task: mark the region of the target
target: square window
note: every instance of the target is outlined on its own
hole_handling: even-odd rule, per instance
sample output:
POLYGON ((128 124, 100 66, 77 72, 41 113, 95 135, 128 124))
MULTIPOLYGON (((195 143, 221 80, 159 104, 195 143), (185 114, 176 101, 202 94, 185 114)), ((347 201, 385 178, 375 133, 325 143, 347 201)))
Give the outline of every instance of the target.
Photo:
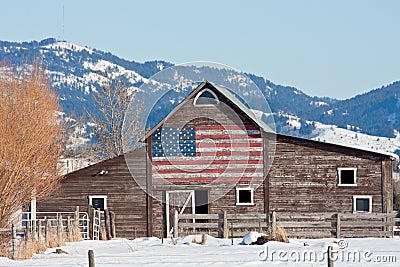
POLYGON ((341 186, 356 186, 356 173, 357 169, 355 168, 338 168, 338 173, 339 181, 338 185, 341 186))
POLYGON ((89 205, 92 205, 94 209, 100 209, 101 211, 105 211, 103 210, 107 209, 107 196, 89 196, 89 205))
POLYGON ((254 189, 252 188, 236 188, 236 205, 254 205, 254 199, 253 201, 254 195, 254 189))
POLYGON ((358 213, 371 213, 372 211, 372 197, 370 196, 353 196, 353 212, 358 213))

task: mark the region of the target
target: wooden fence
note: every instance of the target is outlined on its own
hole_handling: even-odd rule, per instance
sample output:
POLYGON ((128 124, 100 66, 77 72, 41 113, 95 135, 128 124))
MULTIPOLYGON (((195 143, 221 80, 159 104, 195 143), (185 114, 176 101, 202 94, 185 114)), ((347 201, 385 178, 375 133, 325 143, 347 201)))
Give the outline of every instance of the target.
POLYGON ((22 220, 22 229, 18 229, 18 232, 22 234, 28 230, 29 234, 36 235, 38 231, 45 228, 61 230, 66 233, 69 233, 72 226, 78 228, 81 234, 83 239, 89 239, 89 217, 87 213, 79 211, 78 205, 74 211, 70 212, 34 212, 36 213, 28 212, 24 212, 22 220))
POLYGON ((79 229, 76 223, 68 218, 68 220, 63 220, 62 216, 59 216, 57 222, 56 220, 56 225, 52 225, 52 221, 47 219, 43 220, 37 220, 32 223, 28 223, 24 229, 18 229, 13 223, 11 228, 1 228, 0 232, 2 235, 1 241, 5 242, 2 245, 8 246, 6 245, 10 242, 10 247, 9 249, 12 253, 11 259, 18 259, 18 247, 21 243, 21 242, 30 240, 35 242, 42 241, 47 246, 51 243, 61 244, 65 241, 74 241, 73 229, 79 229))
POLYGON ((334 237, 338 238, 351 237, 393 237, 394 214, 372 213, 367 214, 351 213, 313 213, 309 214, 305 213, 276 213, 276 217, 277 225, 283 227, 289 237, 302 237, 313 238, 334 237))
POLYGON ((91 208, 89 214, 85 212, 79 212, 79 207, 77 206, 74 212, 37 212, 35 213, 25 212, 22 221, 18 227, 13 224, 11 228, 0 228, 0 245, 9 246, 7 250, 12 251, 12 258, 17 260, 18 245, 24 240, 43 241, 46 246, 57 241, 57 244, 61 244, 66 241, 68 242, 75 241, 82 239, 90 239, 88 238, 108 240, 116 237, 115 222, 115 213, 109 210, 102 211, 91 208), (89 231, 90 227, 93 231, 89 231))
POLYGON ((226 212, 219 214, 179 214, 175 211, 173 223, 173 236, 176 237, 181 233, 187 234, 196 233, 207 233, 214 236, 221 237, 242 237, 246 232, 253 231, 263 232, 272 235, 276 232, 276 227, 280 226, 284 228, 287 235, 293 238, 315 238, 334 237, 338 238, 353 237, 392 237, 394 233, 393 228, 395 221, 394 214, 372 213, 368 214, 350 213, 285 213, 275 212, 268 214, 229 214, 226 212))

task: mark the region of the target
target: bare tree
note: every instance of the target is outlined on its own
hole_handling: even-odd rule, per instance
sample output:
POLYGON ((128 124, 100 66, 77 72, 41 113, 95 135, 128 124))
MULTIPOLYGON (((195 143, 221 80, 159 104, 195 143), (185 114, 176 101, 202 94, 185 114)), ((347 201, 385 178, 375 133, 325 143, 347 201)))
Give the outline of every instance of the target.
POLYGON ((95 139, 94 148, 100 158, 112 158, 123 154, 125 149, 134 147, 141 135, 142 131, 142 124, 140 119, 140 115, 142 111, 142 104, 135 99, 136 95, 135 91, 129 89, 126 84, 117 79, 113 79, 111 74, 106 70, 102 75, 106 78, 101 87, 97 92, 93 92, 92 95, 95 105, 95 109, 87 113, 91 122, 94 123, 94 132, 95 139), (130 138, 125 138, 127 133, 130 138))
POLYGON ((60 138, 61 134, 61 127, 56 114, 59 109, 58 99, 51 87, 48 79, 39 63, 35 63, 31 66, 25 66, 19 71, 13 70, 12 66, 3 62, 0 66, 0 227, 6 227, 10 222, 11 216, 22 207, 28 205, 33 197, 38 199, 47 195, 58 186, 60 177, 57 163, 61 154, 60 138))

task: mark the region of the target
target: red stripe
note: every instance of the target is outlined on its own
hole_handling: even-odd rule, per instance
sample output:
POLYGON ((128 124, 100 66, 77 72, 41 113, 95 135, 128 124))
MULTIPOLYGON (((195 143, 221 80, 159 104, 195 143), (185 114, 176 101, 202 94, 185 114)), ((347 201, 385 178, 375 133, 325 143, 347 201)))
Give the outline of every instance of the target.
POLYGON ((224 126, 220 125, 215 125, 213 126, 196 126, 196 130, 258 130, 258 127, 257 127, 253 125, 242 125, 244 126, 236 125, 228 125, 224 126))
POLYGON ((241 143, 223 143, 205 142, 200 142, 199 144, 198 142, 198 147, 206 148, 209 147, 230 148, 234 148, 253 147, 262 147, 262 146, 261 142, 254 143, 256 142, 241 143))
MULTIPOLYGON (((257 168, 230 168, 226 167, 228 168, 208 169, 202 169, 190 171, 179 169, 174 169, 176 168, 171 169, 157 170, 153 169, 153 174, 194 174, 215 173, 243 173, 248 172, 255 173, 259 173, 263 171, 263 167, 257 168)), ((244 167, 246 166, 245 164, 244 167)))
POLYGON ((264 162, 261 160, 215 160, 211 161, 205 160, 196 160, 196 158, 193 158, 193 160, 175 161, 153 161, 152 165, 156 166, 171 165, 197 165, 216 164, 261 164, 264 162))
POLYGON ((218 152, 212 151, 210 152, 198 152, 197 151, 196 156, 262 156, 262 151, 246 151, 242 152, 234 151, 226 151, 218 152))
POLYGON ((257 138, 261 138, 261 135, 259 134, 253 134, 247 135, 243 134, 243 135, 234 134, 230 135, 226 134, 220 134, 222 135, 216 134, 212 135, 212 134, 201 135, 196 133, 196 140, 201 139, 207 139, 205 138, 212 139, 238 139, 257 138))

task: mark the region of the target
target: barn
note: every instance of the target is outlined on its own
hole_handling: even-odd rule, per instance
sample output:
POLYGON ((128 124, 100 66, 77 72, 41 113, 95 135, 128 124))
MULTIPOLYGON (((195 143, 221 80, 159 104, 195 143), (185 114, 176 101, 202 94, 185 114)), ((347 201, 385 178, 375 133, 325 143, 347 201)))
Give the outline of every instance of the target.
POLYGON ((344 236, 389 236, 392 211, 392 162, 396 156, 392 154, 303 139, 274 133, 271 128, 255 116, 252 111, 228 90, 204 81, 159 123, 148 132, 143 139, 144 146, 132 152, 68 174, 62 182, 61 188, 49 197, 37 203, 37 212, 50 212, 72 211, 76 205, 86 211, 89 204, 102 210, 109 209, 115 212, 117 236, 131 238, 138 236, 165 236, 172 234, 176 222, 181 221, 179 231, 207 231, 221 236, 221 229, 234 228, 234 224, 243 231, 255 228, 269 227, 272 216, 294 236, 315 237, 344 236))

